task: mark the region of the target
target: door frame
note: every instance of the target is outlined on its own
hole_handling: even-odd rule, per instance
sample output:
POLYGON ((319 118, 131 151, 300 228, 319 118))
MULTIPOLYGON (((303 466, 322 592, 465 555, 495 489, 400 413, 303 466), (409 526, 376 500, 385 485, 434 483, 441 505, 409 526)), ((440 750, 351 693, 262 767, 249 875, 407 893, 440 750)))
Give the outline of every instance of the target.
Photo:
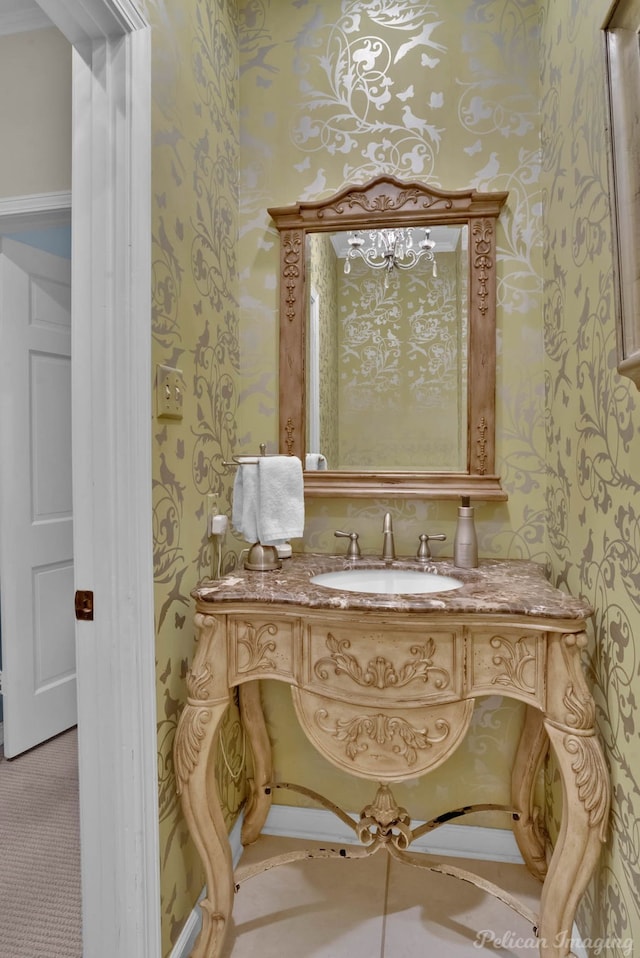
POLYGON ((72 307, 72 413, 75 588, 94 592, 94 620, 76 622, 79 736, 80 818, 84 958, 160 958, 159 824, 157 778, 156 696, 151 487, 151 181, 150 177, 151 29, 132 0, 37 0, 42 9, 73 46, 72 307))

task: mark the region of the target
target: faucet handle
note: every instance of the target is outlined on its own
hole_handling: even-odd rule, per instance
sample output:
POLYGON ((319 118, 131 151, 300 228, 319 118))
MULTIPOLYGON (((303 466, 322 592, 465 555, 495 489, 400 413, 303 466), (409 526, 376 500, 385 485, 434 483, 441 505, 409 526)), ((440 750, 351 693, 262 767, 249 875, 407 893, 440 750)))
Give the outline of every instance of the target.
POLYGON ((431 535, 423 533, 419 537, 420 544, 417 553, 417 558, 420 560, 425 561, 432 558, 431 552, 429 544, 430 540, 445 541, 447 536, 444 534, 439 534, 431 535))
POLYGON ((358 542, 359 534, 356 532, 346 532, 338 530, 334 532, 335 537, 349 538, 350 542, 347 551, 347 557, 352 558, 357 558, 361 556, 361 550, 358 542))

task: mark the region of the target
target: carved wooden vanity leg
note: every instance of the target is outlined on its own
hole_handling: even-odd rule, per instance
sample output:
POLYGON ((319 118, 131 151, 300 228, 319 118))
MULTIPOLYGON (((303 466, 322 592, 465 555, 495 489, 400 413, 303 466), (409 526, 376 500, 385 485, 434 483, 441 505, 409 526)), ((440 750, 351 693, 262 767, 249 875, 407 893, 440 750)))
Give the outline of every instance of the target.
POLYGON ((206 896, 200 903, 202 914, 202 928, 190 958, 216 958, 220 954, 232 909, 234 893, 233 865, 226 825, 222 812, 215 777, 210 768, 210 760, 214 757, 219 725, 229 705, 230 697, 226 684, 226 664, 223 651, 215 643, 218 622, 215 617, 196 614, 195 621, 198 637, 198 645, 192 669, 187 676, 188 699, 179 720, 174 743, 174 760, 178 792, 189 831, 205 869, 207 890, 206 896), (210 663, 216 662, 215 673, 210 663))
POLYGON ((513 830, 520 851, 531 874, 542 881, 546 875, 547 869, 545 852, 546 832, 542 823, 542 812, 534 803, 534 793, 538 771, 549 746, 549 740, 543 724, 541 711, 527 705, 524 724, 519 742, 512 773, 512 805, 519 810, 519 817, 514 817, 513 830))
POLYGON ((603 752, 595 732, 595 705, 585 681, 580 662, 580 650, 586 646, 586 636, 582 633, 577 635, 553 634, 548 643, 548 668, 547 710, 545 724, 562 782, 563 803, 561 827, 542 892, 540 918, 540 955, 546 958, 567 958, 571 953, 571 935, 576 908, 597 863, 606 834, 610 797, 609 777, 603 752))
POLYGON ((540 955, 546 958, 565 958, 571 954, 570 941, 576 908, 596 866, 604 839, 609 803, 608 775, 602 750, 594 734, 580 734, 548 725, 547 728, 563 783, 563 808, 561 828, 543 888, 541 903, 539 936, 541 940, 540 955))
POLYGON ((242 845, 249 844, 257 840, 264 825, 272 802, 272 760, 271 745, 267 732, 261 700, 259 681, 252 681, 239 687, 240 708, 244 731, 251 747, 253 766, 253 777, 250 781, 250 794, 245 811, 241 837, 242 845))

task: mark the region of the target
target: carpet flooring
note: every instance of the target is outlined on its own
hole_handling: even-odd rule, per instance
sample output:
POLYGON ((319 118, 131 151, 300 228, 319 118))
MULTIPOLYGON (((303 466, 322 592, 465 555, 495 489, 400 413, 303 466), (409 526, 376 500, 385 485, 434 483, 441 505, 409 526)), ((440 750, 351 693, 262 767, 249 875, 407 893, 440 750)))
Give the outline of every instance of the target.
POLYGON ((0 746, 0 958, 82 958, 77 738, 75 728, 10 761, 6 760, 0 746))

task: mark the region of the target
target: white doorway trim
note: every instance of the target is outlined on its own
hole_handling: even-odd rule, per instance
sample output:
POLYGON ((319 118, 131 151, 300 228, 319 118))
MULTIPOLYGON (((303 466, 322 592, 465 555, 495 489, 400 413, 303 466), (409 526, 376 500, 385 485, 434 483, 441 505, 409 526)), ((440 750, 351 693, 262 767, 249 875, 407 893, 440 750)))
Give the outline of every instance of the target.
POLYGON ((37 0, 42 9, 73 45, 72 322, 73 371, 72 376, 75 588, 94 591, 95 620, 76 623, 84 958, 159 958, 160 932, 155 661, 151 503, 151 383, 150 28, 131 0, 37 0))

